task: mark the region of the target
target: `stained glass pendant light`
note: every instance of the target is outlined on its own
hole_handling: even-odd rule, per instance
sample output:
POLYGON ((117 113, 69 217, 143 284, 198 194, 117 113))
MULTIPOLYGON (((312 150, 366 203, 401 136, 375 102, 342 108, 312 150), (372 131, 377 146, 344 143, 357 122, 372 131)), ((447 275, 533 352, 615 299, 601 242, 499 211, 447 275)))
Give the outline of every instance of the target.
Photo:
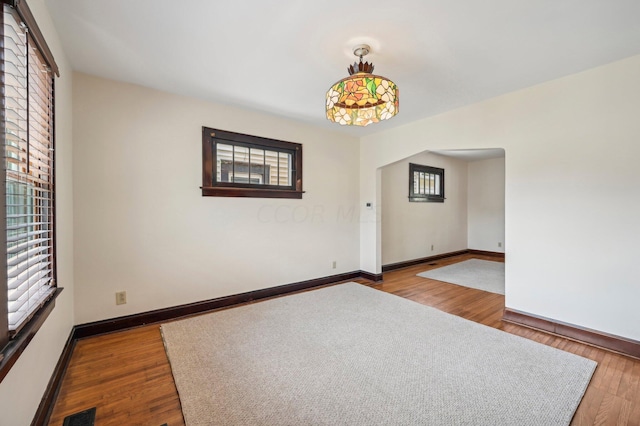
POLYGON ((373 75, 374 65, 368 62, 363 63, 363 59, 370 51, 370 47, 366 45, 357 45, 352 52, 357 56, 361 60, 349 66, 348 71, 350 76, 339 81, 330 88, 326 95, 326 115, 329 120, 344 125, 366 126, 370 124, 389 119, 396 115, 399 109, 399 90, 394 82, 384 77, 373 75))

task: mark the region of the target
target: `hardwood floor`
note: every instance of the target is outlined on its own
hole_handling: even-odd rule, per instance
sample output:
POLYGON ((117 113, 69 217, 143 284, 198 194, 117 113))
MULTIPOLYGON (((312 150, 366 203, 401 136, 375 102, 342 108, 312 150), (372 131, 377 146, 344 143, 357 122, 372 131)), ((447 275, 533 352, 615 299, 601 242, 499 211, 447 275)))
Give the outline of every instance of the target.
MULTIPOLYGON (((66 416, 96 406, 96 426, 115 425, 142 425, 159 426, 166 423, 170 426, 184 425, 179 400, 157 324, 131 330, 84 339, 77 342, 50 420, 50 425, 60 426, 66 416)), ((640 360, 632 358, 517 325, 500 321, 504 304, 504 296, 415 276, 419 272, 472 258, 492 260, 497 259, 479 255, 464 255, 432 262, 438 265, 424 264, 384 273, 384 283, 376 284, 360 279, 356 281, 382 291, 389 292, 467 319, 595 360, 599 364, 571 425, 640 425, 640 360)))
POLYGON ((158 326, 156 325, 81 340, 77 342, 50 420, 50 425, 60 426, 66 416, 96 406, 96 425, 160 425, 166 423, 171 426, 184 424, 177 392, 163 345, 158 326))

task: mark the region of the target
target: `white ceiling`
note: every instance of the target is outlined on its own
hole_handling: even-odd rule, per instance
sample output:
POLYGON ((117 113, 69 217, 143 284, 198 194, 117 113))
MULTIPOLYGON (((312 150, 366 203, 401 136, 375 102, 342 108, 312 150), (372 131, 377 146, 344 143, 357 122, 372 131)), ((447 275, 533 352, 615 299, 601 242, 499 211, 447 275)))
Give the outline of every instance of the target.
POLYGON ((257 0, 216 1, 208 0, 46 0, 71 64, 78 71, 171 92, 284 116, 355 135, 365 135, 627 57, 640 54, 640 0, 632 0, 353 0, 349 1, 257 0), (400 88, 400 113, 390 121, 361 128, 348 128, 326 121, 324 113, 324 93, 334 82, 347 76, 346 66, 355 61, 351 48, 358 43, 370 43, 373 52, 366 58, 375 63, 375 73, 391 78, 400 88))

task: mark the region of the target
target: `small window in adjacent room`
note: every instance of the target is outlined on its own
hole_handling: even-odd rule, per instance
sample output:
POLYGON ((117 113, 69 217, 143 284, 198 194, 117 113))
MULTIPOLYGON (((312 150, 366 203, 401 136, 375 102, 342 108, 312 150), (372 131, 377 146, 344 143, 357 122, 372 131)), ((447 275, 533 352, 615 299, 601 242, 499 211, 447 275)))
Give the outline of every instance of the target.
POLYGON ((203 127, 203 177, 202 196, 209 196, 273 198, 302 198, 302 145, 294 143, 203 127))
POLYGON ((444 185, 444 169, 410 163, 409 166, 409 202, 444 202, 445 198, 444 185))

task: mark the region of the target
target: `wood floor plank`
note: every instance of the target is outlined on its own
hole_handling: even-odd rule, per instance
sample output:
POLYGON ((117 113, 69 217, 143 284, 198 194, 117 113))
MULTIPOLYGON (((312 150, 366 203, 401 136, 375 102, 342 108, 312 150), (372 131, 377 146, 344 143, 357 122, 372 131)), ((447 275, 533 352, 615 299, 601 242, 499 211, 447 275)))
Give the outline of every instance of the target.
MULTIPOLYGON (((623 399, 609 393, 605 393, 594 422, 595 425, 610 426, 614 426, 618 424, 622 408, 623 399)), ((628 420, 624 422, 624 424, 628 423, 628 420)))
MULTIPOLYGON (((631 404, 630 410, 628 426, 640 426, 640 402, 637 398, 636 401, 631 404)), ((620 425, 623 426, 625 425, 620 425)))
POLYGON ((605 395, 605 392, 595 387, 589 386, 586 391, 582 401, 575 413, 571 426, 579 426, 594 425, 596 417, 599 411, 600 406, 605 395))
MULTIPOLYGON (((49 423, 53 426, 61 425, 65 416, 96 406, 96 424, 100 426, 121 425, 159 425, 166 423, 171 426, 184 425, 178 397, 158 326, 154 325, 81 340, 76 345, 49 423)), ((624 356, 557 336, 501 320, 504 307, 504 296, 416 276, 420 272, 474 258, 496 261, 495 258, 479 255, 462 255, 436 261, 436 265, 422 264, 385 273, 383 283, 376 284, 363 279, 354 280, 378 290, 388 292, 488 326, 597 361, 599 364, 571 423, 572 426, 603 425, 640 426, 640 360, 624 356)))
POLYGON ((638 381, 638 377, 633 375, 634 366, 635 364, 633 361, 625 359, 625 363, 624 368, 622 372, 620 381, 616 395, 629 400, 628 395, 632 395, 635 383, 638 381))
POLYGON ((619 416, 615 426, 625 425, 629 423, 631 412, 633 408, 633 403, 625 399, 621 399, 621 408, 619 416))

